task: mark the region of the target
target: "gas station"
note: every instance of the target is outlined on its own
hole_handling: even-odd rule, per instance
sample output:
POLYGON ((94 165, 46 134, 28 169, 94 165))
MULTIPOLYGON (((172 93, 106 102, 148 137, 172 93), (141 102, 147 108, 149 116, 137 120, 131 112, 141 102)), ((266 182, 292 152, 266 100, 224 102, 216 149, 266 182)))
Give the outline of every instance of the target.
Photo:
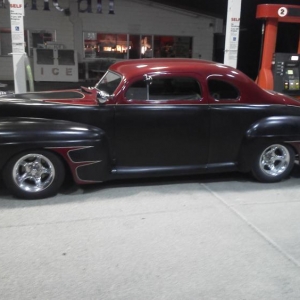
MULTIPOLYGON (((56 299, 147 300, 300 300, 300 183, 299 152, 297 153, 295 166, 284 181, 261 183, 250 177, 248 172, 214 173, 192 174, 174 177, 140 178, 94 183, 88 186, 71 184, 69 180, 60 189, 58 194, 46 199, 21 200, 13 196, 0 184, 0 267, 1 271, 0 298, 6 300, 56 299)), ((221 98, 211 93, 209 97, 211 103, 200 103, 201 97, 185 102, 163 101, 163 116, 158 100, 152 103, 132 100, 115 103, 93 102, 98 95, 91 88, 81 87, 80 93, 69 102, 62 98, 63 91, 34 93, 3 98, 0 132, 2 160, 14 146, 21 148, 22 142, 37 159, 32 161, 19 155, 11 172, 7 169, 7 177, 24 169, 25 173, 17 178, 22 183, 28 178, 39 178, 43 172, 61 176, 66 171, 55 166, 63 162, 54 155, 41 164, 42 157, 54 148, 74 166, 71 171, 79 175, 83 167, 87 167, 86 176, 93 173, 93 167, 102 165, 106 158, 96 156, 109 141, 105 131, 119 131, 121 150, 133 142, 144 140, 126 156, 137 160, 144 147, 143 141, 154 147, 145 151, 145 157, 154 158, 153 151, 163 145, 173 145, 166 155, 177 160, 189 157, 188 147, 196 149, 194 157, 206 158, 193 141, 203 132, 206 137, 210 131, 215 131, 214 140, 220 140, 214 156, 221 153, 231 154, 238 146, 233 145, 234 140, 247 140, 246 147, 254 141, 267 144, 269 138, 275 149, 260 154, 251 146, 244 157, 247 162, 252 160, 251 155, 256 152, 262 164, 275 166, 275 159, 290 161, 290 153, 276 154, 280 142, 300 145, 300 135, 294 135, 287 142, 288 132, 300 130, 300 104, 294 98, 300 98, 300 34, 296 51, 286 52, 277 49, 279 28, 282 23, 300 24, 300 5, 260 4, 256 9, 255 21, 262 24, 261 56, 256 79, 252 80, 237 70, 238 64, 241 23, 243 16, 241 9, 242 0, 228 0, 223 64, 216 63, 216 71, 203 79, 212 77, 213 82, 229 83, 240 74, 239 86, 250 86, 244 94, 235 93, 233 98, 221 98), (153 132, 158 132, 159 123, 169 130, 162 130, 161 139, 148 142, 153 132), (182 138, 171 144, 167 133, 181 134, 182 138), (100 130, 96 123, 118 119, 100 130), (42 151, 38 151, 49 135, 55 140, 55 144, 45 143, 42 151), (268 102, 260 102, 258 90, 267 95, 268 102), (12 102, 16 105, 7 116, 5 110, 12 102), (287 110, 292 116, 289 123, 280 123, 280 119, 288 119, 287 110), (248 97, 253 103, 239 101, 240 95, 248 97), (231 138, 243 129, 242 139, 231 138), (274 96, 283 100, 274 103, 269 100, 274 96), (176 153, 177 147, 182 148, 183 156, 176 153), (250 123, 252 127, 242 125, 245 120, 250 123), (185 133, 185 123, 192 125, 185 133), (97 144, 89 144, 92 139, 97 139, 97 144), (268 115, 264 112, 269 108, 273 113, 268 115), (144 113, 148 108, 152 119, 144 113), (274 133, 276 129, 282 134, 278 137, 274 133), (66 132, 70 137, 66 147, 66 132), (299 123, 295 111, 299 109, 299 123), (15 124, 20 131, 12 130, 15 124), (257 114, 263 122, 256 121, 257 114), (133 128, 132 135, 126 128, 133 128), (85 115, 85 107, 91 114, 85 115), (85 140, 83 133, 89 133, 85 140)), ((55 85, 73 82, 79 86, 78 64, 85 51, 90 55, 103 52, 95 42, 104 40, 92 25, 88 28, 78 22, 97 19, 93 14, 72 17, 74 36, 61 35, 66 39, 66 49, 62 37, 44 47, 33 47, 31 58, 27 51, 24 36, 24 0, 10 0, 10 15, 12 52, 0 61, 1 69, 13 67, 14 93, 34 92, 34 84, 39 81, 55 85), (70 40, 75 40, 73 49, 70 40), (13 64, 4 64, 5 59, 13 64)), ((203 25, 203 38, 209 46, 200 48, 201 43, 186 48, 195 60, 210 58, 212 36, 220 19, 180 12, 180 16, 188 23, 194 21, 203 25)), ((117 46, 123 49, 130 41, 130 34, 140 43, 141 30, 136 21, 128 25, 129 32, 117 46)), ((99 16, 101 26, 115 15, 110 12, 99 16)), ((129 52, 113 52, 111 44, 106 46, 114 55, 129 58, 129 52)), ((138 0, 129 2, 154 11, 154 4, 148 6, 138 0)), ((88 11, 93 3, 100 10, 102 1, 86 1, 88 11)), ((173 18, 175 13, 159 6, 162 12, 173 18)), ((213 164, 231 167, 235 164, 226 162, 213 164)), ((144 75, 149 82, 147 94, 153 77, 144 75)), ((143 70, 147 65, 140 64, 134 69, 143 70)), ((85 3, 70 1, 74 7, 85 3)), ((116 0, 116 4, 124 5, 125 0, 116 0)), ((166 71, 155 68, 152 74, 166 71)), ((153 33, 146 41, 155 41, 153 33)), ((70 24, 61 18, 59 23, 70 24)), ((205 143, 203 138, 199 143, 200 147, 205 143)), ((40 9, 42 17, 47 14, 40 9)), ((147 166, 140 169, 147 172, 147 166)))

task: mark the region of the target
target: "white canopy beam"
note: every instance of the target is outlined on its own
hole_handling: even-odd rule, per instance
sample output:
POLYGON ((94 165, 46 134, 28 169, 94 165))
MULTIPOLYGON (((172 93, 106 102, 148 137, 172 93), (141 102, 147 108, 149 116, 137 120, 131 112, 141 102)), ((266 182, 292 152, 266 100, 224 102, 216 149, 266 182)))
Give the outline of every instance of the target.
POLYGON ((25 53, 24 30, 24 0, 10 0, 10 15, 11 25, 12 47, 13 65, 14 79, 15 93, 23 93, 27 91, 26 82, 25 64, 24 61, 25 53))
POLYGON ((227 16, 226 29, 225 46, 224 57, 224 64, 236 68, 237 66, 238 51, 239 41, 240 21, 241 1, 243 0, 228 0, 227 16))

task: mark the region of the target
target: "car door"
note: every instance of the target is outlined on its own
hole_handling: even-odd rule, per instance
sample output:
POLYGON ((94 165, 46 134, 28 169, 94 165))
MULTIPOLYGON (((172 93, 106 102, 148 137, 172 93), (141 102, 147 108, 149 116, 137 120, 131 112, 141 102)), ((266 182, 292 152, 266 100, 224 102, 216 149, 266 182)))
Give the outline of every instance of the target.
POLYGON ((220 76, 211 76, 207 79, 207 83, 209 94, 209 102, 211 110, 210 141, 210 152, 208 162, 208 168, 222 167, 222 165, 227 168, 236 164, 240 150, 247 131, 253 123, 262 118, 268 116, 267 107, 266 105, 251 104, 251 97, 249 91, 251 88, 255 89, 254 83, 242 86, 238 81, 231 80, 220 76))
POLYGON ((159 168, 187 169, 194 168, 204 169, 207 162, 209 141, 209 112, 207 102, 202 96, 201 87, 195 74, 149 74, 137 78, 124 89, 122 99, 116 106, 115 125, 116 159, 117 167, 141 168, 145 167, 148 170, 159 168))

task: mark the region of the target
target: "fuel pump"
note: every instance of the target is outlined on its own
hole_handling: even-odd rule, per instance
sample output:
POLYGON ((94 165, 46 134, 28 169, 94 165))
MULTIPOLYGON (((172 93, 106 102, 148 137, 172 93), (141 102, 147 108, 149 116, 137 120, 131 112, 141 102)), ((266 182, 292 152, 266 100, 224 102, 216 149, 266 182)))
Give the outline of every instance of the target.
POLYGON ((257 6, 256 18, 265 20, 264 29, 264 33, 260 68, 256 82, 260 86, 263 88, 291 95, 300 99, 300 82, 299 78, 300 74, 300 34, 299 36, 297 53, 275 53, 278 28, 278 24, 282 22, 289 23, 300 23, 300 6, 279 4, 262 4, 257 6))

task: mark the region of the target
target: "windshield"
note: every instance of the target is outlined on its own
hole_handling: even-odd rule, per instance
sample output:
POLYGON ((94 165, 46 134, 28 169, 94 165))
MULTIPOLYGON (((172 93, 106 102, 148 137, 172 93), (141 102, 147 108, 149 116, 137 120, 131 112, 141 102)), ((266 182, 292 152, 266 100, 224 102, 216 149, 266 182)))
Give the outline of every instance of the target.
POLYGON ((120 83, 122 78, 120 75, 110 71, 108 71, 100 80, 96 85, 95 88, 99 90, 103 91, 110 95, 112 95, 120 83))

